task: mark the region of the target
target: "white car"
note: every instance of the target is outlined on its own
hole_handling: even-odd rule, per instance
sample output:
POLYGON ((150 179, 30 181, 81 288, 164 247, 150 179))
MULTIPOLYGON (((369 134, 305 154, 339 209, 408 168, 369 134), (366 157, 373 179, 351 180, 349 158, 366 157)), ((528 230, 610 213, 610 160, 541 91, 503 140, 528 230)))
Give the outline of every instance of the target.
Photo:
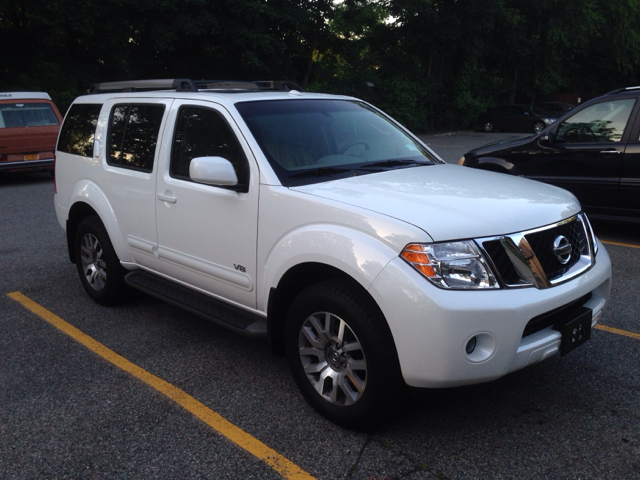
POLYGON ((127 288, 136 288, 243 334, 268 337, 275 354, 286 352, 294 378, 307 400, 325 417, 348 427, 364 428, 392 409, 405 387, 448 387, 490 381, 559 353, 564 355, 588 339, 608 300, 611 283, 610 260, 573 195, 559 188, 516 177, 447 165, 419 139, 375 107, 355 98, 307 93, 286 82, 218 83, 179 79, 98 84, 93 93, 76 99, 65 117, 57 147, 55 207, 60 224, 66 231, 71 261, 76 264, 85 290, 98 303, 109 305, 123 299, 127 288))

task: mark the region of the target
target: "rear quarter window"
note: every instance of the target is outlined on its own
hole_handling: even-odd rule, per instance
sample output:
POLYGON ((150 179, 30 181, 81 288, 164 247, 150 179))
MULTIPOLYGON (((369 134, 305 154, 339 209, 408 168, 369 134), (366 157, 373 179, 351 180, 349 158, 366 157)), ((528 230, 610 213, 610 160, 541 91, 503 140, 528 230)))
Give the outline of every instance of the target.
POLYGON ((101 108, 101 104, 73 104, 69 110, 62 127, 58 142, 57 150, 68 153, 88 157, 92 157, 93 155, 95 132, 101 108))
POLYGON ((159 131, 165 109, 164 105, 152 105, 126 104, 124 105, 115 105, 111 113, 107 147, 108 145, 107 164, 149 172, 152 172, 159 131))

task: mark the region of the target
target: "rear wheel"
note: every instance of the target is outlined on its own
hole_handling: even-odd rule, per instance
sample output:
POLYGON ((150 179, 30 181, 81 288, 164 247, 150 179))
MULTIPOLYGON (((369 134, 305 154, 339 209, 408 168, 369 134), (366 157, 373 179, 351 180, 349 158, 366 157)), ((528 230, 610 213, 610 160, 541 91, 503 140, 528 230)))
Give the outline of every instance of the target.
POLYGON ((75 254, 76 264, 81 281, 86 292, 96 302, 103 305, 110 305, 118 303, 124 299, 127 287, 124 281, 125 270, 121 265, 104 226, 97 216, 86 217, 81 221, 76 232, 75 241, 75 254))
POLYGON ((483 128, 485 132, 489 133, 494 131, 494 126, 493 122, 488 121, 484 123, 483 128))
POLYGON ((285 334, 285 345, 290 366, 295 381, 309 403, 321 414, 332 421, 349 428, 362 429, 375 426, 388 414, 405 387, 399 369, 395 347, 386 321, 370 298, 349 282, 334 280, 315 284, 303 291, 293 302, 288 313, 285 334))

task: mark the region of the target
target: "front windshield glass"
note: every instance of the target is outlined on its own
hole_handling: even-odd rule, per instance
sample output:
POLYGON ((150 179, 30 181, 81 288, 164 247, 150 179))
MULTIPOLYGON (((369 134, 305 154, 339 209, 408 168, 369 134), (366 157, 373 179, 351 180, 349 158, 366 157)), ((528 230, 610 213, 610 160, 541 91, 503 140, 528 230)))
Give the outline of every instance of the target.
POLYGON ((288 186, 319 182, 342 177, 373 173, 394 168, 405 168, 440 163, 427 150, 380 113, 363 103, 345 100, 301 100, 296 99, 238 103, 236 107, 245 121, 284 186, 288 186))

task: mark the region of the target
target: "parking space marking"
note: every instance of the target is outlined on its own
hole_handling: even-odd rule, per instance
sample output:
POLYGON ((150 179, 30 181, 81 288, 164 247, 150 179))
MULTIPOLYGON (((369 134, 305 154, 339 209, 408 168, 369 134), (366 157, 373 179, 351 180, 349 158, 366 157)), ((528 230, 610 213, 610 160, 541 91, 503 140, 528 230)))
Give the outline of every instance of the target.
POLYGON ((639 340, 640 340, 640 334, 607 326, 605 325, 596 324, 594 328, 612 333, 625 336, 639 340))
POLYGON ((640 248, 640 245, 629 244, 617 242, 609 241, 602 240, 602 243, 619 246, 634 248, 640 248))
POLYGON ((260 441, 225 419, 220 415, 175 386, 150 373, 116 353, 19 292, 14 292, 6 294, 32 312, 116 366, 132 375, 158 391, 173 400, 222 435, 267 464, 287 479, 314 479, 311 475, 286 458, 270 448, 260 441))

